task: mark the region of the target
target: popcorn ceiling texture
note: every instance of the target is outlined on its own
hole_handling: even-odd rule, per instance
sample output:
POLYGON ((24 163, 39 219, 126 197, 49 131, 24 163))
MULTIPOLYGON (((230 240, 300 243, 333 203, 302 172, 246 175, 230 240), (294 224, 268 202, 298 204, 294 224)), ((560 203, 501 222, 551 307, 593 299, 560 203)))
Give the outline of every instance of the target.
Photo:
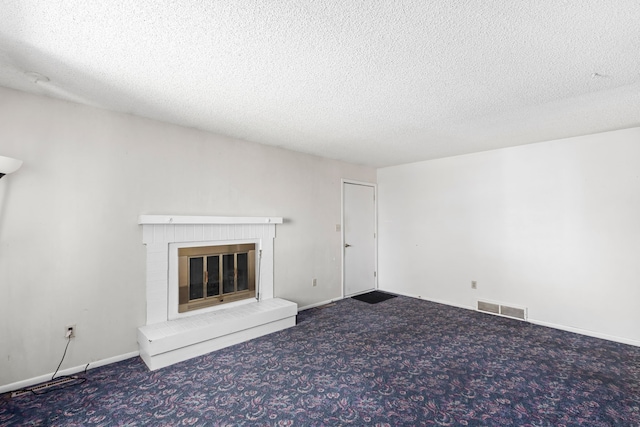
POLYGON ((252 1, 92 1, 66 0, 61 2, 4 0, 0 6, 0 86, 36 93, 205 130, 242 139, 371 166, 386 166, 640 125, 640 4, 637 0, 437 1, 414 0, 377 2, 292 0, 252 1), (49 77, 40 79, 33 72, 49 77))

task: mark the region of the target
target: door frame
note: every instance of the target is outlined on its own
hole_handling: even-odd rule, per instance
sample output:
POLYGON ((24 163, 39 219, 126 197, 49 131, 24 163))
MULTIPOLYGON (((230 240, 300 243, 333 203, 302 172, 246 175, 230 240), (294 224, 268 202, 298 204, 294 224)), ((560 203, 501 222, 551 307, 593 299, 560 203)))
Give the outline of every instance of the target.
POLYGON ((345 215, 345 190, 345 184, 368 186, 373 188, 374 194, 374 233, 375 237, 374 252, 374 265, 375 271, 374 290, 378 289, 378 224, 378 211, 377 207, 378 201, 377 188, 377 184, 369 182, 347 179, 342 179, 341 182, 341 244, 341 299, 345 299, 345 215))

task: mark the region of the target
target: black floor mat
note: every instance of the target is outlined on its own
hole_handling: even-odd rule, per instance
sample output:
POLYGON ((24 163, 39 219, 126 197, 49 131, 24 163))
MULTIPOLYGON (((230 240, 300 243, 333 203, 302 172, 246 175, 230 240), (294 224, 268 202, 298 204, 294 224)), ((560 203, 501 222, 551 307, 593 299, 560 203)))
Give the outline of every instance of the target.
POLYGON ((351 297, 353 299, 354 299, 372 304, 378 303, 386 300, 391 299, 396 297, 396 295, 390 294, 384 292, 378 291, 373 291, 371 292, 351 297))

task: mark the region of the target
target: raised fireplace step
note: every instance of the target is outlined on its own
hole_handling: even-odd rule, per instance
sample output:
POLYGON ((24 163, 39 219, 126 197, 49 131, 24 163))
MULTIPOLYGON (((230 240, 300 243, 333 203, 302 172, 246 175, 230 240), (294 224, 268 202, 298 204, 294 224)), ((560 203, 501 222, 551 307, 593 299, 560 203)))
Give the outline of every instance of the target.
POLYGON ((141 357, 151 370, 155 370, 226 347, 294 326, 296 322, 297 304, 280 298, 273 298, 206 313, 144 326, 138 328, 138 341, 141 357))

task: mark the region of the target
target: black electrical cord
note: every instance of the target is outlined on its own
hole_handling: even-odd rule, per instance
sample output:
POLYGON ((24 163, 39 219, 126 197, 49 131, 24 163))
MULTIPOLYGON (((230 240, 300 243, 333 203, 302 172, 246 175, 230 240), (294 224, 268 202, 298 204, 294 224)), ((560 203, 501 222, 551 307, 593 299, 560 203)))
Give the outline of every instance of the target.
POLYGON ((67 336, 68 341, 65 347, 65 349, 61 360, 51 379, 52 380, 54 379, 66 355, 67 350, 71 340, 71 335, 69 334, 68 338, 67 336))
POLYGON ((54 391, 61 390, 68 387, 79 385, 87 381, 87 379, 85 378, 74 376, 62 376, 57 379, 62 379, 67 378, 75 381, 71 382, 67 382, 61 385, 52 387, 41 391, 38 391, 34 389, 26 389, 36 395, 46 394, 54 391))
MULTIPOLYGON (((54 387, 47 389, 43 391, 37 391, 33 389, 29 389, 32 393, 37 395, 42 394, 48 393, 55 390, 59 390, 67 387, 81 384, 85 382, 87 378, 82 378, 75 376, 61 376, 57 379, 64 379, 77 380, 76 382, 70 383, 66 383, 58 387, 54 387)), ((63 362, 71 340, 71 334, 67 338, 68 340, 66 345, 64 351, 62 358, 51 379, 53 381, 63 362)), ((87 364, 84 371, 85 375, 89 364, 87 364)))
MULTIPOLYGON (((49 388, 40 391, 36 390, 40 387, 36 386, 35 387, 22 389, 22 391, 29 392, 33 394, 38 395, 45 394, 54 391, 63 389, 72 386, 79 385, 86 382, 86 378, 75 376, 60 376, 57 380, 63 379, 76 380, 71 383, 71 381, 64 383, 58 386, 53 386, 49 388)), ((61 360, 50 380, 53 381, 61 366, 63 362, 65 357, 71 340, 71 336, 66 337, 68 340, 61 360)), ((89 364, 89 362, 85 367, 83 374, 87 375, 86 374, 89 364)))

